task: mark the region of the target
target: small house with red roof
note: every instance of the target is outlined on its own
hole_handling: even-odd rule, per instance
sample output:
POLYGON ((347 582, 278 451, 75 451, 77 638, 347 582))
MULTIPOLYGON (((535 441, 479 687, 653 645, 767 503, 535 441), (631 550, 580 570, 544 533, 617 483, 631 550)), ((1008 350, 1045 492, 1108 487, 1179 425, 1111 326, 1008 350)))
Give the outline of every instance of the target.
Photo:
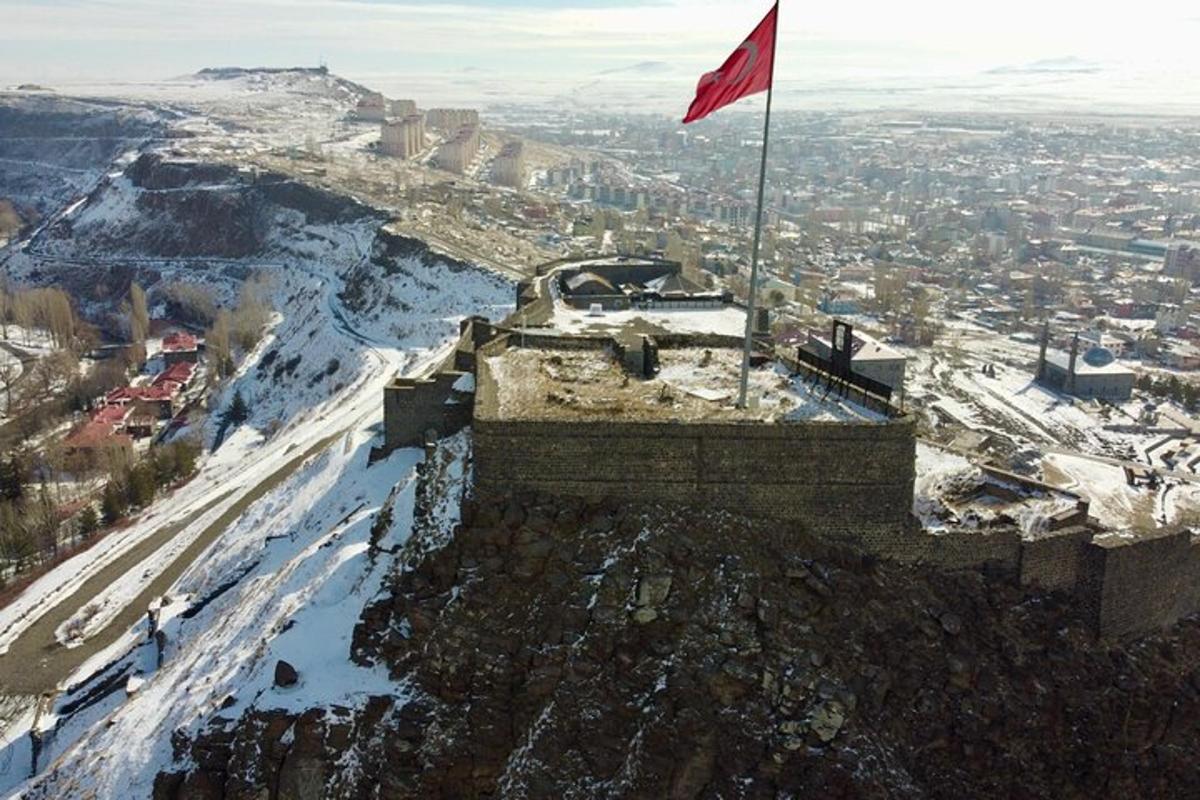
POLYGON ((111 423, 90 419, 76 428, 64 438, 63 443, 68 455, 93 454, 108 449, 120 449, 132 452, 132 438, 123 432, 117 432, 111 423))
POLYGON ((125 432, 135 439, 145 438, 153 435, 160 421, 159 411, 155 406, 137 402, 132 407, 125 425, 125 432))
POLYGON ((187 361, 182 361, 172 364, 154 378, 152 385, 157 386, 168 384, 176 384, 181 390, 187 388, 190 384, 195 372, 195 364, 187 361))
POLYGON ((131 387, 120 387, 109 392, 105 397, 105 405, 126 407, 138 403, 147 405, 154 408, 160 419, 169 419, 175 412, 177 399, 180 394, 180 385, 172 382, 167 382, 158 385, 131 387))
POLYGON ((199 354, 199 341, 194 335, 184 332, 174 332, 164 337, 162 344, 162 356, 165 363, 169 366, 179 363, 185 363, 194 364, 198 362, 199 354))
POLYGON ((98 408, 91 412, 90 417, 90 421, 110 425, 115 430, 122 430, 132 410, 130 406, 126 405, 106 405, 98 408))

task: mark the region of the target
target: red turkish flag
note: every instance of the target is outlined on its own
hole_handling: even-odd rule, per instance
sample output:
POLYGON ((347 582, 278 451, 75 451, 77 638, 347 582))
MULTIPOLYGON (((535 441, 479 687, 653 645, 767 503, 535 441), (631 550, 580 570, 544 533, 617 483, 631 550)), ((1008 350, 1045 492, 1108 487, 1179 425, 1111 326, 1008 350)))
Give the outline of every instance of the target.
POLYGON ((772 84, 778 3, 777 2, 758 25, 716 71, 706 73, 700 78, 695 96, 683 121, 686 124, 702 118, 716 110, 741 98, 767 90, 772 84))

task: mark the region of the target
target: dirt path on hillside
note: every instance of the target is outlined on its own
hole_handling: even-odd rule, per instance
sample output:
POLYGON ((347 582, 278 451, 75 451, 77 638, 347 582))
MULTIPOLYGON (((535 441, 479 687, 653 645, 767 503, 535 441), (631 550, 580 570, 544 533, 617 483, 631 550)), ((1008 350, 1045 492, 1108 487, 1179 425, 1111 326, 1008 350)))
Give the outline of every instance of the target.
POLYGON ((289 461, 238 499, 210 525, 103 628, 78 647, 65 649, 55 638, 55 630, 119 577, 131 570, 200 516, 230 495, 232 490, 214 499, 178 523, 160 529, 86 581, 82 586, 43 615, 20 635, 0 658, 0 695, 35 695, 54 690, 88 659, 113 643, 145 614, 150 602, 165 593, 183 573, 251 504, 282 483, 307 459, 323 450, 346 432, 342 431, 323 439, 289 461))

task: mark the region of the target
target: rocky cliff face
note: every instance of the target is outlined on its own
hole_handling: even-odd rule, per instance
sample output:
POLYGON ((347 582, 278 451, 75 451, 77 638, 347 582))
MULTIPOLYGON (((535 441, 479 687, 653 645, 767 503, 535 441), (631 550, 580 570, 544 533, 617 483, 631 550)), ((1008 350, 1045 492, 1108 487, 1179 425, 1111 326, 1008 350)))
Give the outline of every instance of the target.
POLYGON ((333 228, 366 219, 379 224, 385 217, 353 200, 275 174, 241 170, 233 166, 164 159, 159 153, 141 155, 123 174, 105 181, 74 218, 61 221, 50 229, 42 246, 49 254, 76 257, 81 253, 149 259, 225 259, 260 258, 285 259, 288 255, 282 243, 296 245, 297 230, 306 226, 309 239, 322 235, 321 228, 333 228))
POLYGON ((1012 585, 980 575, 939 575, 875 564, 824 549, 796 533, 740 519, 678 510, 583 503, 529 495, 466 505, 462 525, 443 543, 417 533, 399 555, 391 592, 366 610, 355 632, 353 659, 387 666, 397 690, 358 709, 322 708, 300 713, 256 711, 238 720, 214 718, 199 738, 174 743, 180 770, 158 776, 159 798, 716 797, 952 798, 971 797, 1193 797, 1200 791, 1200 625, 1189 621, 1166 634, 1117 648, 1095 644, 1065 598, 1028 600, 1012 585))
POLYGON ((164 125, 158 112, 123 104, 77 100, 37 94, 28 95, 0 93, 0 198, 10 201, 26 222, 35 221, 88 190, 119 155, 139 148, 149 139, 162 135, 164 125))

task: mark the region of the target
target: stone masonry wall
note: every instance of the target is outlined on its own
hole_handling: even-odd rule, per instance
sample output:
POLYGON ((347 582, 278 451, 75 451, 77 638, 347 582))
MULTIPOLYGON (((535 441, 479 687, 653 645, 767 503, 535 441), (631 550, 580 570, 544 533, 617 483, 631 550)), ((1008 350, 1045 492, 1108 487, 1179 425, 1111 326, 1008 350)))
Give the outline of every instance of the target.
POLYGON ((802 524, 808 530, 827 539, 874 550, 898 535, 910 533, 915 454, 914 420, 904 417, 881 423, 699 423, 588 421, 584 422, 508 420, 496 418, 496 388, 483 359, 479 363, 474 422, 474 470, 476 491, 483 495, 529 490, 594 499, 606 497, 723 509, 802 524))
POLYGON ((474 463, 476 491, 487 495, 524 489, 594 499, 605 497, 726 509, 760 517, 794 521, 824 538, 865 546, 908 532, 913 484, 914 437, 911 420, 875 425, 818 424, 770 425, 507 421, 476 418, 474 424, 474 463))
POLYGON ((1149 538, 1125 539, 1112 534, 1096 537, 1085 549, 1083 574, 1078 589, 1080 600, 1102 638, 1118 639, 1164 627, 1183 617, 1200 612, 1200 545, 1189 530, 1180 530, 1149 538))
POLYGON ((426 379, 397 379, 384 388, 384 452, 390 452, 396 448, 422 445, 427 430, 435 430, 440 437, 455 432, 470 424, 472 409, 469 395, 458 399, 453 386, 465 373, 450 370, 438 372, 426 379))
POLYGON ((1084 554, 1096 531, 1086 527, 1070 530, 1056 531, 1022 542, 1020 563, 1020 581, 1023 586, 1044 591, 1074 591, 1084 575, 1084 554))
POLYGON ((933 567, 950 572, 986 569, 1012 575, 1017 575, 1021 560, 1022 543, 1020 533, 1011 527, 988 532, 973 530, 939 533, 915 532, 910 535, 879 543, 874 553, 899 562, 933 567))

